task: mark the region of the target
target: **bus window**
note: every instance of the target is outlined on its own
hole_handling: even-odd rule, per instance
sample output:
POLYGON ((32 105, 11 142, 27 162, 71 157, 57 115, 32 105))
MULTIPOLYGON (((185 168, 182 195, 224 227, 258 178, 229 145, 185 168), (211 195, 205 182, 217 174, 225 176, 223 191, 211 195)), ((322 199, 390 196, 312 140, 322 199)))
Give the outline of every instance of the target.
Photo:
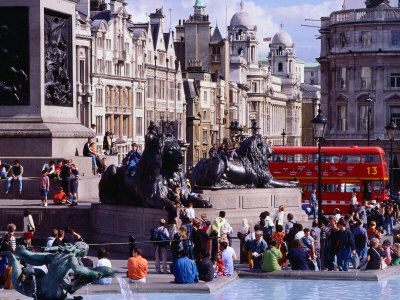
POLYGON ((272 162, 286 162, 286 154, 273 154, 272 157, 272 162))
POLYGON ((384 191, 384 182, 382 181, 374 181, 373 184, 373 192, 376 193, 383 193, 384 191))
POLYGON ((337 155, 322 155, 321 159, 322 163, 339 163, 339 156, 337 155))
POLYGON ((310 154, 309 157, 309 163, 318 163, 318 154, 310 154))
POLYGON ((323 193, 324 192, 338 192, 339 190, 339 185, 337 184, 322 184, 323 193))
POLYGON ((349 193, 354 192, 359 193, 360 191, 360 185, 358 184, 354 184, 344 183, 342 184, 341 185, 341 192, 345 192, 349 193))
POLYGON ((341 162, 344 163, 360 163, 361 159, 362 158, 358 155, 342 155, 341 158, 341 162))
POLYGON ((318 184, 316 183, 309 183, 308 186, 308 192, 312 192, 314 190, 312 189, 317 189, 318 184))
POLYGON ((307 163, 307 155, 299 154, 296 154, 292 155, 288 155, 288 163, 307 163))
POLYGON ((378 154, 363 154, 362 159, 362 163, 381 163, 380 155, 378 154))

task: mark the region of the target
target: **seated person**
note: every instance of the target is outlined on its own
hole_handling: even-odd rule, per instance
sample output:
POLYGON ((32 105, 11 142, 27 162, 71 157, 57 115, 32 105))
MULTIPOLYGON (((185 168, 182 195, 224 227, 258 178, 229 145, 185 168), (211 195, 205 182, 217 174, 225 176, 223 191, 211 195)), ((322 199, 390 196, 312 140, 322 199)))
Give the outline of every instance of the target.
POLYGON ((265 272, 271 272, 280 271, 281 269, 281 265, 280 267, 279 261, 283 256, 282 252, 278 249, 277 250, 278 245, 278 241, 276 240, 272 240, 270 244, 270 248, 265 250, 263 256, 263 261, 262 270, 265 272))
POLYGON ((309 270, 309 265, 308 267, 307 259, 310 257, 306 251, 304 251, 303 246, 300 240, 298 239, 294 239, 296 240, 293 240, 292 244, 287 256, 291 264, 291 269, 294 270, 309 270))
POLYGON ((115 142, 113 142, 112 141, 111 146, 109 153, 110 156, 115 156, 119 154, 119 152, 118 147, 117 147, 115 142))
POLYGON ((197 265, 199 274, 199 279, 203 281, 208 282, 212 281, 214 277, 214 266, 209 257, 209 253, 206 249, 202 249, 200 253, 200 260, 197 265))
POLYGON ((132 257, 128 259, 128 270, 127 274, 129 279, 129 282, 137 282, 146 283, 146 278, 148 270, 148 261, 144 258, 142 256, 142 250, 140 249, 134 249, 132 253, 132 257))
MULTIPOLYGON (((97 251, 97 256, 98 260, 96 266, 97 267, 107 267, 112 268, 112 266, 111 262, 107 257, 107 253, 106 249, 102 248, 97 251)), ((102 278, 95 281, 95 282, 93 283, 102 285, 111 284, 112 280, 112 278, 110 277, 105 277, 107 278, 102 278)))
POLYGON ((263 232, 259 230, 255 232, 255 238, 250 244, 250 249, 252 253, 252 257, 254 264, 254 268, 257 269, 261 269, 263 261, 263 256, 264 252, 267 248, 267 244, 263 238, 263 232))
POLYGON ((53 200, 55 204, 59 204, 60 205, 65 204, 69 204, 73 203, 71 202, 67 199, 67 196, 63 190, 63 187, 60 186, 58 192, 55 193, 53 197, 53 200))
POLYGON ((366 268, 366 270, 375 270, 384 269, 384 262, 383 258, 384 254, 382 250, 379 247, 379 239, 375 238, 371 238, 371 246, 367 253, 367 257, 366 261, 368 262, 366 268))
POLYGON ((58 160, 57 163, 57 165, 55 165, 55 169, 54 172, 55 176, 55 180, 61 180, 60 173, 61 175, 61 170, 63 165, 63 161, 62 160, 58 160))
POLYGON ((127 169, 126 173, 130 175, 130 176, 134 176, 138 169, 140 160, 142 155, 136 143, 132 143, 132 150, 128 152, 127 156, 124 159, 124 163, 127 167, 127 169))
POLYGON ((183 284, 199 282, 199 276, 198 272, 197 267, 193 260, 189 259, 187 250, 184 249, 179 251, 179 257, 178 259, 175 263, 173 269, 173 273, 175 277, 175 283, 183 284))
POLYGON ((53 160, 50 160, 48 164, 44 164, 42 170, 42 171, 46 171, 48 176, 50 179, 54 179, 56 176, 54 172, 55 172, 55 164, 53 160))

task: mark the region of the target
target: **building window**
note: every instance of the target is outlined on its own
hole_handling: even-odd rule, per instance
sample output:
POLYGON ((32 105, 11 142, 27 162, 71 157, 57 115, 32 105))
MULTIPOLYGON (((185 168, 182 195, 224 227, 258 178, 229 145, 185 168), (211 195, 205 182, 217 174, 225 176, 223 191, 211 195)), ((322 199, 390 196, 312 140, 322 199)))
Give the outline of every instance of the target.
POLYGON ((257 84, 258 83, 254 82, 252 84, 252 92, 256 93, 257 91, 257 84))
POLYGON ((218 48, 214 47, 212 48, 212 52, 214 55, 217 54, 217 49, 218 48))
POLYGON ((340 70, 340 87, 341 89, 345 89, 346 87, 346 67, 341 67, 340 70))
POLYGON ((177 101, 181 101, 181 93, 182 85, 183 84, 179 83, 177 85, 177 101))
POLYGON ((101 37, 97 37, 96 41, 97 39, 97 47, 99 48, 103 48, 103 41, 101 37))
POLYGON ((96 88, 96 106, 103 106, 103 96, 102 89, 98 88, 97 90, 96 88))
POLYGON ((314 79, 311 79, 310 84, 312 85, 316 84, 315 83, 314 79))
POLYGON ((150 78, 151 79, 147 79, 147 98, 153 98, 154 96, 154 86, 153 84, 154 80, 150 78))
POLYGON ((207 111, 204 111, 203 114, 203 120, 206 121, 207 119, 207 111))
POLYGON ((283 70, 283 65, 284 64, 280 63, 278 65, 278 72, 282 72, 283 70))
POLYGON ((370 47, 371 45, 371 32, 367 31, 365 32, 361 32, 361 39, 362 47, 370 47))
POLYGON ((399 88, 400 86, 400 67, 391 67, 390 80, 390 86, 393 88, 399 88))
POLYGON ((146 110, 146 121, 148 127, 150 123, 150 121, 154 121, 153 116, 153 111, 148 110, 147 112, 146 110))
POLYGON ((125 65, 125 75, 126 77, 130 77, 130 64, 128 63, 126 64, 125 65))
POLYGON ((136 117, 136 136, 142 136, 142 117, 136 117))
POLYGON ((168 82, 169 89, 168 90, 168 96, 169 100, 170 100, 174 101, 175 99, 175 87, 174 82, 168 82))
POLYGON ((112 61, 107 60, 106 63, 106 74, 111 75, 112 75, 112 61))
POLYGON ((369 106, 363 105, 359 107, 359 115, 360 127, 360 131, 364 132, 368 130, 368 114, 369 106))
POLYGON ((141 92, 137 92, 136 95, 136 108, 142 108, 143 106, 142 94, 141 92))
POLYGON ((127 117, 123 117, 123 136, 128 136, 128 125, 129 121, 128 123, 129 118, 127 117))
POLYGON ((203 130, 203 144, 207 144, 208 139, 207 134, 207 130, 203 130))
POLYGON ((207 98, 207 91, 204 91, 203 96, 203 102, 206 103, 207 103, 208 99, 207 98))
POLYGON ((340 33, 339 36, 339 41, 340 45, 342 48, 345 47, 346 42, 346 38, 344 33, 340 33))
POLYGON ((392 46, 400 46, 400 31, 392 31, 391 34, 391 42, 392 46))
POLYGON ((97 59, 97 71, 98 73, 102 73, 103 72, 102 59, 97 59))
POLYGON ((371 79, 372 75, 371 72, 371 68, 369 67, 362 67, 361 70, 361 87, 365 89, 367 89, 371 88, 371 79))
POLYGON ((346 106, 342 105, 343 106, 338 106, 338 112, 337 117, 338 115, 338 123, 337 125, 338 131, 346 131, 346 106))
POLYGON ((392 119, 393 117, 393 119, 398 127, 399 129, 400 127, 400 107, 398 106, 392 106, 394 107, 390 107, 390 115, 392 119))
POLYGON ((311 77, 314 77, 314 71, 311 71, 311 77))
POLYGON ((250 102, 251 104, 251 109, 252 111, 256 111, 257 109, 257 102, 255 101, 250 102))
POLYGON ((80 60, 79 63, 79 78, 80 84, 84 85, 85 83, 85 60, 80 60))
POLYGON ((102 136, 103 134, 103 116, 96 116, 96 135, 98 136, 102 136))
POLYGON ((238 51, 238 55, 243 56, 244 52, 244 51, 241 47, 238 51))

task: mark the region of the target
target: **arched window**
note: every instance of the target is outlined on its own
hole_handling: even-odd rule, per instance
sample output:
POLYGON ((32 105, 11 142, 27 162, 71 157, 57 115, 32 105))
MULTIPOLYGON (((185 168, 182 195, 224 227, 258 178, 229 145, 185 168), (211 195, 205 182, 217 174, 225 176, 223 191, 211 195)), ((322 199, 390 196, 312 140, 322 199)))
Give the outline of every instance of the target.
POLYGON ((280 63, 278 65, 278 72, 282 72, 283 70, 283 65, 284 64, 280 63))
POLYGON ((241 47, 238 51, 238 55, 241 55, 241 57, 244 53, 243 49, 241 47))
POLYGON ((217 54, 217 48, 215 47, 214 46, 212 50, 213 54, 217 54))

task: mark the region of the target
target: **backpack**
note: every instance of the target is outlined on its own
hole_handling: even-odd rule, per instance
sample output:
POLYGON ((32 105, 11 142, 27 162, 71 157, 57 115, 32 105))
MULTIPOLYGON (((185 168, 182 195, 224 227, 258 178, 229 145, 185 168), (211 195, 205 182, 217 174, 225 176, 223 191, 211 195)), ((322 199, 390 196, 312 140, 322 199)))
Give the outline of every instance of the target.
POLYGON ((355 247, 358 248, 364 248, 366 244, 365 238, 364 235, 354 235, 355 241, 355 247))
POLYGON ((165 230, 160 230, 157 228, 152 228, 150 231, 150 240, 154 242, 153 245, 156 246, 163 247, 167 247, 169 244, 169 237, 165 234, 165 230))

